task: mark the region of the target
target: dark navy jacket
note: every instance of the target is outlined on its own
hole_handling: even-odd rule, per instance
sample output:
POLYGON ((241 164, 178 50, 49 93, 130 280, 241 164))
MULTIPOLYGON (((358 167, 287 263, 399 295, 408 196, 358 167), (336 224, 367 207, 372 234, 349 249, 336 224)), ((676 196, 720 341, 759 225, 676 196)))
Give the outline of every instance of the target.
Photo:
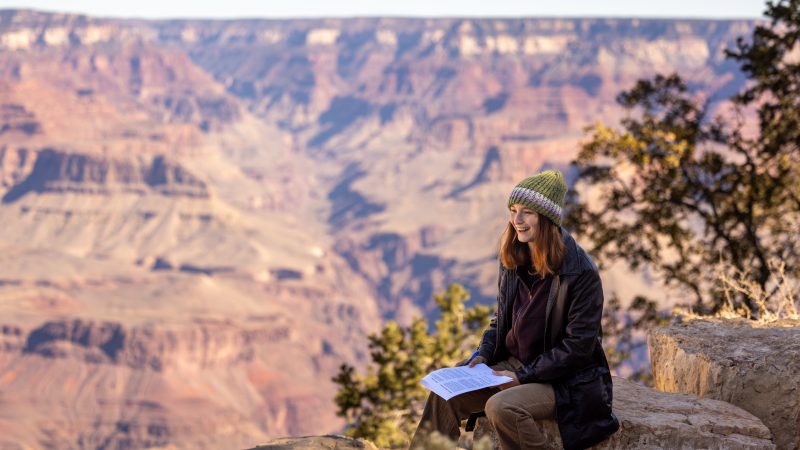
MULTIPOLYGON (((603 293, 597 266, 563 227, 561 231, 565 245, 565 256, 559 271, 553 279, 546 310, 545 339, 545 352, 529 364, 516 372, 520 383, 542 382, 552 384, 555 392, 557 416, 562 441, 566 450, 587 448, 605 439, 619 429, 619 422, 612 412, 612 383, 607 361, 601 345, 601 322, 603 302, 603 293)), ((497 311, 483 337, 477 352, 491 364, 507 359, 510 355, 505 345, 506 335, 511 326, 511 314, 517 294, 517 275, 515 271, 506 269, 501 263, 498 284, 497 311)))

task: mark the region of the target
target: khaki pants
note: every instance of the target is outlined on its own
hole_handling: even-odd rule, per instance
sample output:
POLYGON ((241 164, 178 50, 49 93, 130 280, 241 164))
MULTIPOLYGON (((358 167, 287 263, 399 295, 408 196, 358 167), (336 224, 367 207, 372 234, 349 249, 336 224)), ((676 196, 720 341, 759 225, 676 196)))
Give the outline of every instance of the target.
MULTIPOLYGON (((502 390, 496 387, 487 388, 458 395, 446 401, 432 392, 428 398, 421 419, 410 445, 411 450, 419 446, 426 432, 437 431, 457 442, 460 433, 460 421, 468 418, 471 413, 483 410, 497 431, 502 450, 523 449, 538 449, 544 447, 545 439, 534 420, 551 418, 555 417, 555 396, 551 384, 529 383, 502 390)), ((512 357, 491 367, 497 370, 515 370, 523 366, 517 359, 512 357)))

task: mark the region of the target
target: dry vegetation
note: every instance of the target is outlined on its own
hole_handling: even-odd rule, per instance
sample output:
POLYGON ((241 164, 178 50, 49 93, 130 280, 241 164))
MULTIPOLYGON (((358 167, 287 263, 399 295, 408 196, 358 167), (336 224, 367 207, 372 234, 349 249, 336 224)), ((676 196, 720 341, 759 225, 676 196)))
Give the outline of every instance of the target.
MULTIPOLYGON (((756 321, 760 323, 770 323, 786 319, 799 320, 798 305, 800 301, 800 280, 789 274, 785 262, 772 259, 768 264, 772 282, 765 287, 760 286, 750 273, 737 269, 731 264, 721 261, 716 270, 716 278, 723 300, 721 307, 710 316, 724 318, 744 318, 756 321), (749 298, 758 310, 754 311, 741 298, 749 298)), ((678 309, 677 313, 689 318, 701 318, 709 316, 695 313, 686 309, 678 309)))

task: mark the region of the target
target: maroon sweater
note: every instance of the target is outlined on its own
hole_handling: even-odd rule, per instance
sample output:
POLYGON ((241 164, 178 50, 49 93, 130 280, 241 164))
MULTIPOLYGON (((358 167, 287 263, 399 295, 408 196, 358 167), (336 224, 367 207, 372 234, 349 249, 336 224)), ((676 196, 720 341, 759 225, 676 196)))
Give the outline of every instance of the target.
POLYGON ((511 328, 506 336, 506 345, 510 353, 524 364, 529 364, 544 351, 544 335, 546 307, 552 280, 551 276, 542 278, 537 274, 531 276, 523 266, 517 270, 518 276, 517 296, 513 306, 511 328))

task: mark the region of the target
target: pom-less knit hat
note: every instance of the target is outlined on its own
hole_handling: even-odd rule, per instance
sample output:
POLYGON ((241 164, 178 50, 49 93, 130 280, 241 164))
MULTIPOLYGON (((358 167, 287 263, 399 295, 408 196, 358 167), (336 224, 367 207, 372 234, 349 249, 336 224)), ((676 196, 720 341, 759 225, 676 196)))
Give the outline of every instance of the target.
POLYGON ((560 227, 562 220, 562 212, 565 194, 567 189, 566 183, 562 173, 556 170, 547 170, 523 180, 513 189, 508 201, 508 206, 519 204, 532 208, 538 213, 547 217, 560 227))

